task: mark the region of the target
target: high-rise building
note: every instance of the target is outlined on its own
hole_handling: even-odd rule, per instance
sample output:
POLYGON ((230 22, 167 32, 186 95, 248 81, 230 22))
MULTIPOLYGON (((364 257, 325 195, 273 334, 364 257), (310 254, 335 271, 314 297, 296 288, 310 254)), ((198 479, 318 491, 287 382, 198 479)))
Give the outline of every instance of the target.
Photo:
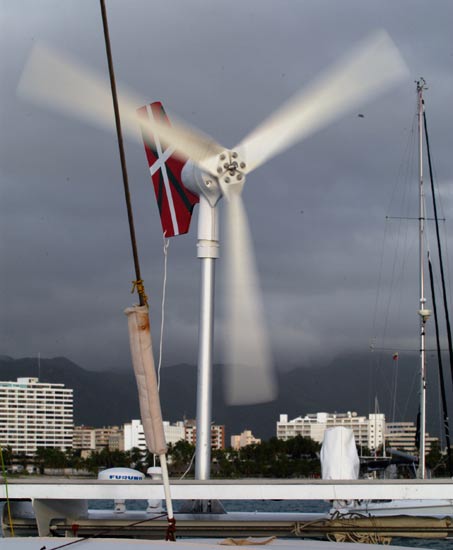
POLYGON ((11 446, 13 453, 24 453, 29 456, 33 455, 39 447, 52 447, 64 450, 73 446, 73 390, 65 388, 64 384, 40 383, 38 378, 25 378, 18 378, 16 382, 8 381, 0 381, 0 443, 1 447, 11 446))

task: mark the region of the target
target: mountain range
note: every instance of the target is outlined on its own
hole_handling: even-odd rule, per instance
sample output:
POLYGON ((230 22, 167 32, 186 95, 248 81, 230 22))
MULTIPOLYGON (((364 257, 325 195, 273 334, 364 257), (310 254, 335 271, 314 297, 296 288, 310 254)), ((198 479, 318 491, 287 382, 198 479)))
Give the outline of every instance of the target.
MULTIPOLYGON (((395 379, 396 362, 390 358, 380 359, 372 354, 356 354, 337 356, 334 360, 315 366, 297 368, 278 372, 279 394, 277 400, 266 404, 231 407, 225 403, 222 390, 223 369, 221 365, 214 365, 213 404, 213 422, 226 425, 227 436, 250 428, 256 437, 268 438, 275 435, 277 421, 280 414, 288 414, 290 418, 320 411, 339 412, 355 411, 362 416, 375 411, 376 397, 380 412, 386 413, 387 420, 391 419, 392 411, 395 407, 395 419, 415 421, 418 404, 418 367, 416 354, 406 356, 398 361, 397 398, 394 402, 393 383, 395 379)), ((14 381, 19 377, 39 377, 41 382, 61 383, 74 390, 74 423, 98 427, 106 425, 122 424, 140 416, 135 379, 132 371, 88 371, 64 357, 41 359, 38 367, 37 358, 24 358, 16 359, 6 356, 0 356, 0 381, 14 381)), ((196 417, 196 366, 180 364, 161 368, 161 401, 164 420, 173 421, 196 417)), ((429 384, 428 403, 436 405, 429 407, 428 428, 432 435, 438 435, 438 391, 434 382, 429 384)), ((436 379, 433 371, 431 378, 436 379)))

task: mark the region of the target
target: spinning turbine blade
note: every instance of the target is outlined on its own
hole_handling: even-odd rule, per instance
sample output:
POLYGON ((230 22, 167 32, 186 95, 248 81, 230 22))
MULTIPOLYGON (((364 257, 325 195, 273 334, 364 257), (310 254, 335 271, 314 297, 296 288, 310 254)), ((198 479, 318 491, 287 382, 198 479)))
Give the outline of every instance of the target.
MULTIPOLYGON (((33 103, 44 106, 51 110, 61 112, 83 120, 96 127, 100 126, 109 130, 114 130, 114 119, 110 87, 107 82, 72 59, 48 48, 42 44, 37 44, 32 50, 22 74, 17 90, 19 96, 33 103)), ((125 118, 123 131, 134 136, 139 136, 138 125, 133 128, 128 127, 127 116, 125 118)))
POLYGON ((272 365, 268 334, 266 330, 258 280, 248 223, 239 189, 229 189, 227 194, 226 211, 226 255, 225 262, 226 274, 225 283, 228 287, 226 309, 227 309, 225 346, 226 364, 226 401, 231 405, 250 404, 270 401, 276 398, 276 380, 272 365))
POLYGON ((172 114, 172 122, 170 126, 157 118, 146 118, 140 117, 140 124, 145 133, 149 134, 152 143, 156 142, 156 137, 167 147, 172 147, 175 151, 175 155, 179 156, 182 160, 190 159, 202 169, 210 174, 217 175, 218 155, 226 149, 218 144, 211 138, 200 131, 194 129, 180 121, 172 114))
POLYGON ((395 84, 408 74, 408 69, 394 43, 385 31, 378 31, 347 56, 329 70, 322 74, 309 86, 291 99, 246 137, 235 149, 240 150, 247 164, 247 172, 250 172, 274 156, 343 115, 352 109, 356 109, 386 89, 395 84))
MULTIPOLYGON (((114 124, 111 90, 108 82, 66 55, 54 51, 41 44, 34 47, 21 77, 18 87, 18 93, 21 97, 54 110, 68 114, 84 120, 90 124, 113 130, 114 124)), ((122 128, 124 133, 141 142, 140 124, 153 135, 158 137, 163 144, 174 148, 176 154, 185 160, 189 158, 205 170, 211 172, 215 170, 212 157, 224 149, 210 138, 182 123, 175 123, 172 115, 172 126, 167 125, 156 119, 138 119, 136 110, 144 101, 131 92, 119 90, 119 100, 122 128)))

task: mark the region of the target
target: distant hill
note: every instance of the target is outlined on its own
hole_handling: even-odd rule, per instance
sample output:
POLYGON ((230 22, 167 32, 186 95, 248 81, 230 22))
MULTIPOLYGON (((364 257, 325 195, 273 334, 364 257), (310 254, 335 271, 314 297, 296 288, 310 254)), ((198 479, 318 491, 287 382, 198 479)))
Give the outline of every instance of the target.
MULTIPOLYGON (((303 367, 279 374, 279 395, 277 400, 271 403, 251 406, 230 407, 225 404, 222 391, 222 366, 214 366, 213 408, 213 421, 226 425, 228 434, 238 433, 247 427, 258 437, 267 438, 275 434, 276 424, 280 413, 287 413, 290 418, 319 411, 334 412, 356 411, 364 415, 373 410, 376 388, 378 393, 380 410, 389 416, 392 409, 392 381, 395 370, 395 363, 387 359, 383 365, 366 353, 339 357, 329 363, 314 367, 303 367)), ((136 385, 133 372, 117 371, 94 372, 85 370, 63 356, 50 359, 41 359, 39 377, 42 382, 62 383, 74 390, 75 423, 96 426, 121 424, 139 416, 136 385)), ((161 400, 164 419, 174 421, 185 417, 194 419, 196 412, 196 366, 180 364, 162 369, 161 400)), ((415 354, 399 361, 397 420, 415 420, 418 396, 417 369, 417 358, 415 354)), ((18 376, 38 377, 38 366, 36 357, 16 359, 0 355, 0 380, 16 380, 18 376)), ((429 402, 436 405, 430 408, 436 413, 429 416, 428 428, 431 433, 437 434, 438 394, 434 384, 430 384, 429 402)))

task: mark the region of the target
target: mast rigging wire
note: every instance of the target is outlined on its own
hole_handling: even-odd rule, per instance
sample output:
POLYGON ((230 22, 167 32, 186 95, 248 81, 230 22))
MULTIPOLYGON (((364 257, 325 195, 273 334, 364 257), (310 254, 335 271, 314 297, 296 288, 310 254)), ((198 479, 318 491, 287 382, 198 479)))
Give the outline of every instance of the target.
MULTIPOLYGON (((382 371, 384 358, 382 352, 387 349, 391 351, 397 351, 395 347, 387 348, 387 337, 392 304, 396 303, 396 317, 400 318, 402 296, 399 292, 397 302, 392 301, 398 281, 403 279, 406 266, 407 254, 401 254, 400 249, 408 251, 408 224, 403 222, 408 216, 399 218, 397 226, 393 255, 390 259, 391 265, 390 289, 386 300, 381 299, 385 258, 386 252, 389 248, 387 243, 393 235, 389 232, 392 208, 396 201, 397 188, 402 188, 400 203, 400 209, 406 214, 410 213, 408 201, 410 186, 413 176, 413 169, 415 133, 417 117, 414 113, 412 124, 404 150, 403 158, 398 169, 398 173, 387 208, 387 215, 385 219, 385 228, 381 251, 381 255, 373 319, 373 335, 371 347, 372 351, 379 351, 375 367, 378 372, 382 371), (383 319, 379 332, 381 332, 380 343, 376 344, 378 328, 378 318, 381 312, 383 319)), ((370 374, 369 405, 371 409, 372 385, 371 378, 372 360, 370 355, 370 374)), ((390 387, 390 382, 386 376, 384 383, 390 387)), ((387 387, 388 395, 392 394, 391 388, 387 387)))
POLYGON ((437 209, 437 203, 435 193, 433 173, 430 148, 425 109, 423 110, 425 137, 429 170, 431 185, 432 197, 436 231, 438 253, 440 274, 441 274, 442 289, 443 301, 445 316, 447 335, 449 354, 450 368, 452 380, 453 383, 453 346, 451 328, 449 315, 445 282, 445 278, 439 228, 437 209))
MULTIPOLYGON (((436 238, 440 272, 441 276, 441 284, 447 336, 450 366, 452 380, 453 382, 453 353, 451 329, 448 308, 443 261, 442 250, 440 238, 439 225, 436 196, 434 182, 431 155, 425 108, 423 103, 423 114, 426 146, 431 187, 431 191, 436 232, 436 238)), ((453 466, 450 439, 449 420, 444 378, 442 358, 440 350, 440 344, 439 329, 435 296, 434 281, 431 260, 428 252, 428 261, 430 277, 432 298, 435 322, 436 334, 438 365, 440 389, 443 415, 443 424, 447 447, 448 464, 450 476, 453 476, 453 466)))
POLYGON ((440 342, 439 327, 434 282, 433 272, 431 260, 429 252, 428 253, 428 262, 432 302, 437 346, 437 354, 441 397, 443 413, 443 425, 445 433, 447 448, 447 452, 449 472, 451 477, 453 476, 453 467, 451 450, 448 413, 444 379, 441 353, 440 348, 440 342))

